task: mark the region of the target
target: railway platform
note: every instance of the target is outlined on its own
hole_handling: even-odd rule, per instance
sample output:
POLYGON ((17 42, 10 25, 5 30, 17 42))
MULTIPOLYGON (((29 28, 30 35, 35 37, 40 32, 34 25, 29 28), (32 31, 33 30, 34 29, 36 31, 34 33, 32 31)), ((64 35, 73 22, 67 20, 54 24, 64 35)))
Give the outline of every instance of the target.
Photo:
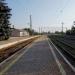
POLYGON ((51 40, 50 40, 45 36, 43 36, 39 38, 32 43, 28 45, 21 50, 19 51, 15 54, 9 58, 4 63, 0 65, 0 75, 75 75, 75 69, 73 68, 72 67, 72 66, 68 64, 70 62, 58 52, 56 47, 52 44, 51 40))
POLYGON ((25 37, 10 37, 8 40, 0 41, 0 46, 10 43, 17 41, 28 38, 27 36, 25 37))

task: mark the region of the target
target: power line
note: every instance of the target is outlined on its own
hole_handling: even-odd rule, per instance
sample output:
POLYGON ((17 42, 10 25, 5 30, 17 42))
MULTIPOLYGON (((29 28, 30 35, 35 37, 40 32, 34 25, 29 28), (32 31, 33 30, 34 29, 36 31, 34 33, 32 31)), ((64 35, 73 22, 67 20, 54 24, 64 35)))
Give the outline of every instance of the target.
POLYGON ((60 11, 62 13, 65 8, 66 8, 70 1, 71 0, 67 0, 64 6, 60 11))
POLYGON ((67 0, 65 3, 65 5, 63 6, 64 7, 59 10, 59 14, 57 16, 58 19, 59 17, 64 11, 64 10, 68 5, 70 1, 71 0, 67 0))

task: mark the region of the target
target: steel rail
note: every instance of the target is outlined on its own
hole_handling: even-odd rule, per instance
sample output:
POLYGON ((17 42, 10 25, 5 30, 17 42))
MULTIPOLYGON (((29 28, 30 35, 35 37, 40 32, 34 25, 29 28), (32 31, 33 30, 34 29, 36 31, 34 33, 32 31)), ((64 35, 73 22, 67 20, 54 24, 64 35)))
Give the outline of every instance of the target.
POLYGON ((71 57, 75 59, 75 55, 73 54, 74 48, 73 48, 69 45, 68 45, 63 42, 59 40, 55 39, 52 38, 51 40, 60 48, 70 55, 71 57), (64 46, 62 45, 64 45, 69 48, 72 48, 70 50, 66 50, 64 46), (57 42, 57 43, 56 44, 56 42, 57 42), (71 50, 72 50, 72 51, 71 51, 71 50))

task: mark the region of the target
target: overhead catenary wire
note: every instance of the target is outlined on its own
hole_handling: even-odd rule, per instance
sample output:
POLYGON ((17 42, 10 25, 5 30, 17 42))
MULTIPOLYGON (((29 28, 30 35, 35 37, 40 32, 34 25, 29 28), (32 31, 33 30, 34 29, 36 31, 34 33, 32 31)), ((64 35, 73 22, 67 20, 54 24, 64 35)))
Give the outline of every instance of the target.
POLYGON ((61 9, 59 9, 59 14, 57 15, 57 21, 58 23, 61 22, 62 25, 62 32, 63 32, 63 24, 65 23, 63 22, 63 13, 64 13, 65 8, 67 7, 70 1, 70 0, 66 0, 66 1, 61 9), (62 20, 61 20, 62 19, 62 20), (63 24, 62 23, 63 23, 63 24))
POLYGON ((61 10, 60 11, 61 14, 68 5, 70 1, 71 0, 67 0, 65 4, 61 10))
POLYGON ((71 0, 67 0, 63 6, 64 7, 60 7, 62 8, 58 10, 57 8, 59 15, 58 13, 57 17, 58 19, 61 14, 62 16, 62 12, 63 13, 65 9, 68 5, 70 1, 71 0))

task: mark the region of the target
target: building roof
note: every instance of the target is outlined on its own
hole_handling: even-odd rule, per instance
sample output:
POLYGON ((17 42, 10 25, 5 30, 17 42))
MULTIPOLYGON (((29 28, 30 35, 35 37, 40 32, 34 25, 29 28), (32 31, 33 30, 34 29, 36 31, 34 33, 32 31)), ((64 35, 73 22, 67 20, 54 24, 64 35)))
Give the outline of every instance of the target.
POLYGON ((24 32, 24 31, 28 32, 26 30, 22 29, 14 29, 16 28, 10 30, 13 30, 11 31, 15 30, 19 32, 24 32))

